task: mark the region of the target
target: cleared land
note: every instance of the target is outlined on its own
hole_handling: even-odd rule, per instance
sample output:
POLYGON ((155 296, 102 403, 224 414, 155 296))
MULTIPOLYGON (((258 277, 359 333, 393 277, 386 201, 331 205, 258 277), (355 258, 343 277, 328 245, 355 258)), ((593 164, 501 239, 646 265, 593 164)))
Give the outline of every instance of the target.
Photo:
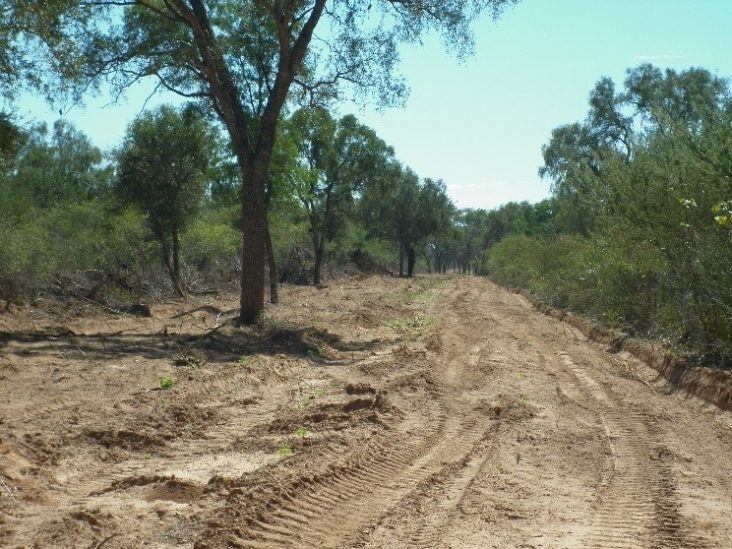
POLYGON ((400 279, 372 278, 338 282, 325 289, 286 287, 282 305, 270 309, 262 326, 242 331, 229 325, 234 299, 153 304, 151 319, 112 315, 87 303, 51 304, 0 315, 0 543, 4 547, 95 548, 177 547, 560 548, 732 547, 732 474, 732 415, 668 389, 653 370, 625 353, 612 354, 567 325, 536 312, 524 299, 476 277, 400 279))

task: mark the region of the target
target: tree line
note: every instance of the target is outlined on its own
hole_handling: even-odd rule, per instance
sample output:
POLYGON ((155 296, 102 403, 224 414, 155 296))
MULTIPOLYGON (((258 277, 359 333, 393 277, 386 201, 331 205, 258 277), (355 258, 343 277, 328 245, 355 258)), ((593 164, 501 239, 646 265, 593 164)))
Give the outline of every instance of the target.
POLYGON ((553 236, 513 236, 503 240, 489 252, 488 268, 499 281, 530 289, 557 306, 570 308, 634 334, 663 338, 680 350, 693 351, 703 362, 728 368, 732 363, 732 169, 732 97, 727 80, 700 68, 677 71, 643 65, 629 70, 620 90, 611 79, 602 78, 590 92, 588 113, 584 121, 557 127, 543 150, 544 163, 539 173, 552 181, 553 236))
MULTIPOLYGON (((16 292, 30 294, 47 289, 58 276, 105 277, 137 292, 170 290, 180 295, 230 283, 243 267, 239 248, 241 177, 223 131, 197 104, 192 103, 177 107, 166 105, 141 113, 130 125, 115 150, 101 152, 82 132, 60 119, 49 129, 45 124, 23 124, 7 113, 0 116, 2 128, 0 187, 0 274, 8 295, 11 285, 16 292)), ((421 177, 398 160, 393 149, 353 115, 338 117, 322 106, 296 109, 280 120, 265 195, 270 298, 276 302, 278 280, 318 285, 324 283, 326 269, 350 269, 412 277, 417 268, 427 272, 485 272, 484 250, 507 233, 524 230, 550 218, 546 205, 509 205, 496 212, 457 209, 447 195, 445 182, 421 177)))
POLYGON ((407 88, 396 72, 400 42, 418 42, 427 31, 440 32, 452 49, 460 53, 471 49, 470 22, 486 10, 496 17, 513 0, 282 0, 137 0, 89 2, 85 0, 49 0, 41 5, 18 0, 4 0, 0 16, 0 66, 5 74, 0 90, 12 96, 18 85, 27 85, 54 98, 64 94, 75 99, 106 84, 118 95, 143 78, 153 79, 159 88, 197 101, 222 125, 239 174, 242 243, 240 321, 253 323, 263 309, 267 239, 267 192, 279 121, 288 104, 296 99, 335 99, 351 92, 361 97, 371 97, 384 106, 401 101, 407 88))
POLYGON ((443 182, 421 177, 399 162, 391 148, 353 116, 337 117, 332 106, 345 99, 369 99, 383 106, 402 102, 406 89, 396 70, 400 43, 417 41, 427 32, 438 31, 458 54, 470 50, 472 20, 486 10, 497 17, 512 0, 327 1, 133 0, 118 2, 51 0, 40 5, 6 0, 0 13, 0 91, 10 103, 22 88, 73 101, 103 87, 118 95, 143 78, 190 101, 184 108, 164 107, 135 119, 117 151, 102 153, 83 134, 62 120, 49 127, 23 124, 6 111, 0 118, 0 273, 3 293, 38 290, 61 273, 82 269, 100 272, 123 287, 153 291, 160 264, 172 290, 178 293, 236 276, 240 290, 241 323, 254 322, 264 307, 266 274, 269 270, 270 298, 276 301, 276 281, 285 279, 321 285, 327 265, 352 265, 410 276, 418 269, 483 274, 531 290, 555 305, 571 308, 634 333, 663 337, 682 348, 693 349, 712 365, 732 363, 732 306, 730 240, 732 224, 732 101, 727 80, 698 67, 678 72, 645 65, 629 70, 621 89, 605 77, 592 88, 586 119, 556 128, 545 146, 540 174, 552 181, 552 198, 537 204, 511 203, 493 211, 457 209, 448 199, 443 182))

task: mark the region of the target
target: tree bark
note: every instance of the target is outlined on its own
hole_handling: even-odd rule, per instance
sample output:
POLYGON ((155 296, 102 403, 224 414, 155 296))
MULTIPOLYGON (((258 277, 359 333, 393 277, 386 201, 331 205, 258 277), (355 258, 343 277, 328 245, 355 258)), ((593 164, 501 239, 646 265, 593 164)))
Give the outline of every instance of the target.
POLYGON ((183 293, 177 280, 174 264, 174 258, 171 258, 171 251, 165 236, 162 231, 154 231, 157 235, 161 248, 163 263, 164 266, 172 283, 173 289, 178 296, 182 297, 183 293))
POLYGON ((266 170, 248 169, 246 173, 241 201, 243 214, 242 225, 243 238, 240 307, 240 323, 245 324, 253 324, 258 320, 264 308, 266 248, 266 220, 264 198, 265 183, 267 174, 266 170))
POLYGON ((322 281, 322 270, 325 253, 325 234, 320 234, 315 247, 315 256, 313 272, 313 282, 315 286, 319 286, 322 281))
POLYGON ((274 256, 272 242, 269 227, 269 223, 268 221, 265 227, 266 235, 266 250, 270 283, 270 303, 275 304, 279 303, 278 284, 278 273, 276 264, 276 260, 274 256))
POLYGON ((181 280, 180 271, 180 239, 178 231, 174 229, 172 237, 172 248, 173 281, 177 294, 182 297, 185 293, 181 280))
MULTIPOLYGON (((428 274, 432 274, 432 264, 428 253, 426 251, 422 253, 425 260, 427 266, 428 272, 428 274)), ((437 270, 437 260, 435 260, 435 270, 437 270)))
POLYGON ((407 250, 407 266, 408 270, 407 275, 410 278, 412 278, 414 274, 414 268, 416 261, 416 253, 412 245, 410 245, 407 250))
POLYGON ((404 245, 401 241, 399 247, 399 276, 402 277, 404 276, 404 245))

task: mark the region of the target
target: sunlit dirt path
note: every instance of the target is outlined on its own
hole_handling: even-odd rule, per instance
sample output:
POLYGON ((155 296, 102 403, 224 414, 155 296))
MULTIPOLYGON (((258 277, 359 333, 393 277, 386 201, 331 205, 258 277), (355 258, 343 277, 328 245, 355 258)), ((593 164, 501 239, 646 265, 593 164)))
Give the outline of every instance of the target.
MULTIPOLYGON (((0 474, 15 489, 15 501, 1 500, 0 542, 10 547, 189 547, 548 548, 732 548, 732 415, 678 393, 669 393, 655 372, 629 355, 609 353, 569 326, 536 312, 523 298, 476 277, 450 277, 409 281, 374 279, 337 283, 327 290, 289 289, 289 308, 273 314, 275 330, 265 344, 241 341, 236 329, 200 327, 197 339, 183 339, 156 355, 139 340, 135 351, 108 359, 131 373, 113 380, 119 389, 94 411, 77 409, 94 405, 93 396, 78 388, 33 406, 30 397, 11 397, 0 423, 0 474), (144 399, 132 390, 138 356, 164 370, 182 347, 209 359, 169 392, 145 393, 144 399), (40 465, 29 448, 55 436, 78 447, 40 465), (309 331, 283 330, 277 313, 297 325, 313 324, 309 331), (77 410, 75 427, 55 423, 69 407, 77 410), (170 429, 170 412, 186 415, 179 429, 170 429), (33 425, 13 429, 14 416, 33 425), (125 412, 124 423, 114 410, 125 412)), ((28 387, 34 374, 22 370, 25 348, 39 361, 51 359, 32 342, 7 337, 3 353, 17 367, 4 373, 11 387, 28 387)), ((72 343, 84 354, 68 364, 68 376, 80 375, 97 345, 76 337, 72 343)), ((174 317, 168 310, 157 312, 160 319, 174 317)), ((98 356, 97 368, 107 368, 104 357, 98 356)), ((180 324, 181 335, 196 331, 180 324)))

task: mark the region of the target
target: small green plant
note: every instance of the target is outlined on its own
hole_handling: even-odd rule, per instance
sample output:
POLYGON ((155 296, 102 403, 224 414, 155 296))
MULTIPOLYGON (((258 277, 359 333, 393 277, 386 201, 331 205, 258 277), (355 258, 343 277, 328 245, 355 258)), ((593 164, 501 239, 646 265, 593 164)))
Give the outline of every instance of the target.
POLYGON ((168 390, 172 388, 174 386, 175 382, 174 378, 169 377, 165 376, 167 377, 161 377, 159 381, 159 385, 160 389, 164 390, 168 390))
POLYGON ((257 355, 244 355, 239 358, 238 363, 239 365, 244 366, 250 366, 255 362, 256 356, 257 355))
POLYGON ((433 319, 431 316, 418 314, 410 318, 396 318, 387 322, 387 325, 397 332, 404 332, 412 330, 421 330, 428 327, 433 323, 433 319))
POLYGON ((312 432, 308 429, 304 427, 300 427, 296 429, 294 435, 298 438, 304 439, 312 434, 312 432))
POLYGON ((396 331, 404 331, 406 328, 406 322, 404 319, 400 318, 396 318, 391 320, 387 322, 387 325, 396 331))
POLYGON ((520 380, 525 380, 527 377, 525 373, 523 372, 518 372, 517 377, 520 380))
POLYGON ((318 398, 322 397, 324 393, 324 388, 320 386, 313 387, 308 385, 309 388, 305 389, 301 383, 298 391, 298 395, 295 403, 297 409, 301 411, 305 409, 308 401, 318 398))
POLYGON ((294 455, 295 451, 293 447, 289 445, 285 444, 283 445, 282 445, 277 449, 277 453, 279 456, 286 457, 294 455))
POLYGON ((430 301, 432 297, 432 289, 423 289, 415 288, 411 286, 407 286, 400 290, 397 297, 398 301, 406 305, 409 305, 417 303, 426 303, 430 301))
POLYGON ((311 430, 306 427, 298 427, 295 431, 295 436, 298 438, 307 438, 313 434, 311 430))

